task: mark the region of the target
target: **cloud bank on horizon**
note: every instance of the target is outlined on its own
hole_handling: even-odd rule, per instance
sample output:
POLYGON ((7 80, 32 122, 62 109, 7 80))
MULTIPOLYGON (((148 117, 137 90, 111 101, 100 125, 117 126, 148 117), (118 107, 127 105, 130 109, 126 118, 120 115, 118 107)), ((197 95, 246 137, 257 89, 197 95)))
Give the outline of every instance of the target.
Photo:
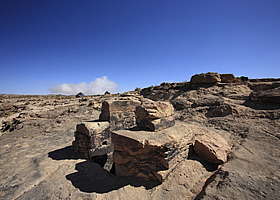
POLYGON ((93 95, 98 94, 102 94, 107 91, 112 92, 114 92, 118 86, 116 82, 109 80, 107 76, 102 76, 104 77, 97 78, 93 81, 89 83, 84 82, 76 83, 78 84, 68 83, 63 83, 49 89, 51 93, 60 94, 77 94, 78 92, 82 92, 89 95, 91 94, 93 95))

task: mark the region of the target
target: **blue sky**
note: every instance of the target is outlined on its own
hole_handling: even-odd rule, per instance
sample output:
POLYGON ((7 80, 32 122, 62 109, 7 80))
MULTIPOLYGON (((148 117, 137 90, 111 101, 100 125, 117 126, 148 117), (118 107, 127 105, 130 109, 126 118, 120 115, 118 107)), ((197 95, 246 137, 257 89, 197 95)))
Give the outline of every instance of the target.
POLYGON ((236 76, 248 76, 249 78, 280 77, 280 0, 196 0, 121 0, 117 1, 103 0, 0 0, 0 93, 13 94, 29 94, 74 93, 79 89, 88 94, 102 93, 106 90, 113 92, 123 92, 153 85, 158 85, 163 82, 176 82, 189 81, 194 74, 212 71, 222 73, 232 73, 236 76))

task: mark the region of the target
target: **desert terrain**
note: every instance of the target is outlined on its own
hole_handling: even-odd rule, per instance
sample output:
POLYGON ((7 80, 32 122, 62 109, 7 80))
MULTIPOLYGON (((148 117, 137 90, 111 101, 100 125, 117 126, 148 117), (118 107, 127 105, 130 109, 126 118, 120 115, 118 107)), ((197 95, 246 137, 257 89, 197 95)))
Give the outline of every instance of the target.
POLYGON ((79 98, 74 96, 52 95, 0 95, 0 199, 221 199, 279 199, 280 179, 280 79, 244 79, 216 80, 214 74, 208 74, 210 79, 193 79, 189 82, 177 83, 163 83, 159 85, 120 94, 111 94, 87 96, 79 98), (186 155, 163 183, 146 182, 138 179, 120 177, 105 170, 95 162, 73 152, 72 145, 77 124, 86 121, 97 120, 101 112, 102 101, 115 97, 126 97, 147 98, 157 101, 169 101, 175 109, 175 123, 187 126, 194 132, 201 129, 215 132, 224 138, 230 145, 231 151, 228 157, 228 161, 220 165, 213 164, 201 159, 191 147, 186 155))

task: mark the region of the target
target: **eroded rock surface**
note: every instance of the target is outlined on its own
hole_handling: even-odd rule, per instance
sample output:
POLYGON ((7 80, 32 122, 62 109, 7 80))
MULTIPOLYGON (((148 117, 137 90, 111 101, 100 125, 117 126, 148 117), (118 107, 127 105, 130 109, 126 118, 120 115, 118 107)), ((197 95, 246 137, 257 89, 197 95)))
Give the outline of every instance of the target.
POLYGON ((112 141, 115 146, 114 156, 113 159, 116 166, 116 174, 120 176, 131 177, 139 177, 147 180, 157 180, 161 182, 167 178, 170 173, 182 160, 187 158, 188 154, 189 146, 192 145, 194 138, 194 134, 190 128, 187 125, 182 124, 162 130, 158 132, 144 131, 139 131, 121 130, 112 132, 112 141))
POLYGON ((158 131, 172 126, 175 124, 175 120, 173 116, 174 114, 174 110, 173 106, 169 102, 159 101, 144 100, 141 104, 141 105, 137 106, 135 111, 137 126, 143 128, 145 128, 152 131, 158 131))
MULTIPOLYGON (((221 83, 201 85, 187 83, 166 83, 141 90, 141 94, 154 100, 169 101, 174 107, 175 127, 181 123, 192 131, 197 129, 197 133, 206 132, 210 130, 220 135, 232 148, 227 162, 220 165, 212 164, 197 155, 191 145, 182 156, 174 156, 179 160, 171 171, 167 170, 157 171, 163 178, 166 171, 168 175, 161 184, 155 184, 148 181, 142 182, 133 178, 128 179, 110 173, 94 162, 72 152, 71 147, 77 125, 87 121, 97 121, 101 112, 102 102, 114 98, 130 98, 132 94, 138 99, 138 92, 127 93, 126 96, 110 94, 106 95, 86 96, 81 99, 75 98, 75 96, 32 96, 0 95, 0 123, 6 124, 14 119, 19 120, 20 124, 12 130, 0 131, 0 138, 0 199, 132 199, 166 199, 278 199, 280 187, 279 159, 280 155, 280 120, 279 103, 268 103, 258 96, 258 101, 253 101, 250 96, 252 92, 263 92, 278 88, 279 79, 262 79, 254 80, 250 79, 245 82, 221 83)), ((122 152, 117 159, 121 166, 125 161, 122 152)), ((159 132, 151 132, 155 134, 159 132)))
POLYGON ((194 144, 194 149, 197 154, 202 158, 211 163, 217 164, 221 164, 226 162, 231 149, 228 143, 219 135, 214 132, 208 130, 207 134, 200 135, 196 137, 194 144))

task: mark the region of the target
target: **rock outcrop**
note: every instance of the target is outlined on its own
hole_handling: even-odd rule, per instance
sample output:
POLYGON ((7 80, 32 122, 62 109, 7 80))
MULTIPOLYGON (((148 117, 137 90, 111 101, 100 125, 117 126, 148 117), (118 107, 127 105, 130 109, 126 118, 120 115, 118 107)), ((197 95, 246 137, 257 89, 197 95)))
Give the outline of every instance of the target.
POLYGON ((136 117, 137 126, 141 128, 147 129, 153 131, 158 131, 172 126, 175 124, 175 120, 173 116, 174 114, 174 109, 172 105, 168 102, 156 102, 149 100, 144 100, 141 105, 137 106, 135 111, 136 117))
POLYGON ((187 158, 189 147, 194 142, 194 134, 188 126, 180 124, 173 127, 162 130, 158 132, 121 130, 112 132, 112 142, 114 143, 115 147, 113 158, 114 164, 115 162, 116 175, 127 177, 136 177, 141 178, 147 181, 152 180, 156 180, 163 182, 174 168, 183 160, 187 158))
POLYGON ((277 88, 265 90, 252 92, 250 96, 250 100, 251 100, 258 103, 267 103, 280 104, 280 87, 277 87, 277 88))
POLYGON ((221 82, 221 77, 219 73, 209 72, 207 73, 197 74, 191 77, 190 83, 195 84, 213 84, 221 82))
MULTIPOLYGON (((141 90, 142 98, 138 92, 129 92, 125 94, 114 94, 86 96, 79 100, 75 96, 53 95, 0 95, 0 124, 2 128, 0 132, 0 164, 1 168, 0 179, 0 199, 113 199, 117 197, 121 199, 194 199, 251 199, 279 199, 280 181, 279 177, 280 137, 279 126, 280 122, 279 101, 275 97, 279 96, 279 79, 258 79, 238 78, 232 83, 224 83, 221 76, 221 82, 216 84, 164 83, 141 90), (103 121, 99 120, 102 101, 134 100, 144 101, 143 97, 160 101, 169 101, 175 108, 174 114, 176 125, 157 131, 145 131, 127 126, 129 130, 111 130, 111 123, 108 118, 103 121), (116 143, 115 156, 112 152, 105 153, 110 140, 105 140, 103 136, 106 128, 122 141, 116 143), (213 138, 209 142, 212 134, 208 136, 207 132, 212 132, 218 134, 233 148, 226 163, 227 148, 221 153, 221 142, 213 138), (70 146, 73 141, 73 134, 68 133, 78 132, 74 148, 78 148, 92 158, 86 160, 80 155, 73 153, 70 146), (205 135, 205 147, 200 147, 204 153, 200 155, 197 145, 202 145, 201 135, 205 135), (108 171, 114 159, 118 176, 108 171), (209 162, 224 163, 221 165, 213 164, 209 162), (207 147, 212 143, 212 151, 207 147), (213 150, 220 152, 218 157, 213 150), (97 126, 101 121, 104 125, 97 126), (135 144, 132 148, 129 142, 135 144), (143 180, 157 180, 147 182, 143 180), (211 153, 205 157, 206 152, 211 153), (125 178, 120 176, 132 177, 125 178)), ((134 114, 134 127, 137 126, 135 112, 134 114)))
POLYGON ((236 79, 234 75, 232 74, 220 74, 222 84, 223 83, 232 83, 236 82, 236 79))

